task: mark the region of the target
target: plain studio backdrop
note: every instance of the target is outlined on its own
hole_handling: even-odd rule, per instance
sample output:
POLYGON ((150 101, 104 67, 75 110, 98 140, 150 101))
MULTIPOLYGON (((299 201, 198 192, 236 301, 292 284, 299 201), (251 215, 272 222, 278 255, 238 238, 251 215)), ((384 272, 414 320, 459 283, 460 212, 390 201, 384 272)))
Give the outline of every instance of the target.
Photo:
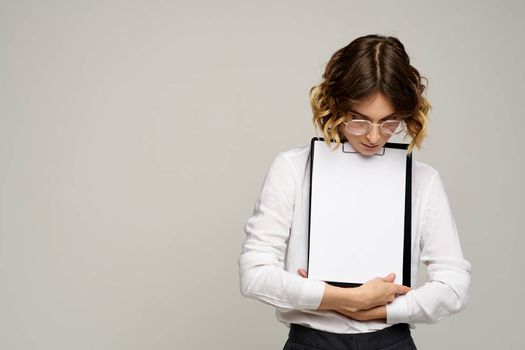
POLYGON ((243 225, 251 215, 267 169, 277 152, 306 145, 314 134, 307 91, 319 81, 331 54, 360 35, 375 33, 397 36, 405 45, 414 65, 429 81, 427 95, 433 106, 428 139, 413 158, 433 165, 442 175, 457 223, 465 256, 473 265, 470 301, 465 311, 432 325, 418 325, 412 334, 421 349, 516 349, 525 346, 522 324, 525 295, 522 218, 524 214, 523 117, 525 8, 522 2, 441 1, 427 4, 417 1, 269 1, 261 2, 231 1, 0 1, 0 349, 31 349, 282 349, 289 330, 275 319, 273 307, 240 295, 237 262, 244 236, 243 225))

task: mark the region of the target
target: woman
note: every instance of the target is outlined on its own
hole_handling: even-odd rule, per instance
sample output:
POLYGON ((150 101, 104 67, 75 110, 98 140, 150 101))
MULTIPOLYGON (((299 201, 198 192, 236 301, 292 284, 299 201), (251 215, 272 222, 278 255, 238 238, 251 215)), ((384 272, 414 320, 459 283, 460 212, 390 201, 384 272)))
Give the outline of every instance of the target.
MULTIPOLYGON (((411 285, 415 286, 420 261, 428 266, 428 281, 416 290, 393 283, 395 275, 377 277, 356 288, 341 288, 319 281, 306 278, 308 231, 309 160, 310 145, 279 153, 269 168, 252 217, 248 219, 245 228, 246 236, 239 259, 241 293, 245 296, 255 298, 276 307, 276 318, 291 329, 284 349, 415 349, 409 329, 416 323, 433 323, 463 309, 467 302, 470 283, 470 263, 464 259, 455 222, 440 175, 432 166, 413 160, 412 179, 412 238, 411 285)), ((412 67, 403 45, 397 38, 377 35, 368 35, 357 39, 334 53, 326 67, 322 82, 311 89, 310 94, 314 126, 321 130, 325 140, 334 140, 338 146, 345 141, 363 155, 372 156, 395 134, 403 130, 412 139, 407 152, 420 148, 426 133, 430 105, 422 94, 425 88, 418 70, 412 67)))

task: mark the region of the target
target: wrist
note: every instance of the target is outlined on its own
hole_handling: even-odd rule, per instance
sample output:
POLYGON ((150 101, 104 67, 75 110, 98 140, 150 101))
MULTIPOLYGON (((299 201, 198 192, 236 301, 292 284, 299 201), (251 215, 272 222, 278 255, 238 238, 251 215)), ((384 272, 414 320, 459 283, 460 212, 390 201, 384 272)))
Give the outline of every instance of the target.
POLYGON ((386 306, 383 305, 378 307, 378 316, 377 318, 382 320, 382 321, 386 322, 387 314, 387 310, 386 306))
POLYGON ((326 283, 323 298, 320 304, 319 309, 330 310, 346 310, 352 312, 357 311, 362 308, 363 303, 362 300, 362 291, 358 288, 346 288, 333 286, 326 283))
POLYGON ((364 301, 365 296, 361 288, 357 287, 351 288, 346 288, 345 292, 346 296, 343 306, 346 309, 350 311, 357 311, 361 310, 366 309, 365 300, 364 301))

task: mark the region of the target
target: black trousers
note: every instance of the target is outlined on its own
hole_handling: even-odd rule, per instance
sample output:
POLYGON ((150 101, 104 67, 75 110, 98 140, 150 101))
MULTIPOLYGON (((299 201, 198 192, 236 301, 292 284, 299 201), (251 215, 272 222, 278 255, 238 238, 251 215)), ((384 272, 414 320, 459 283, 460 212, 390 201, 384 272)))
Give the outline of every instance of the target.
POLYGON ((404 323, 391 326, 381 330, 366 333, 348 334, 342 334, 329 332, 311 328, 292 323, 290 326, 289 337, 282 350, 312 350, 316 349, 331 350, 352 350, 356 349, 363 350, 377 350, 381 349, 396 350, 409 350, 417 349, 411 335, 408 325, 404 323))

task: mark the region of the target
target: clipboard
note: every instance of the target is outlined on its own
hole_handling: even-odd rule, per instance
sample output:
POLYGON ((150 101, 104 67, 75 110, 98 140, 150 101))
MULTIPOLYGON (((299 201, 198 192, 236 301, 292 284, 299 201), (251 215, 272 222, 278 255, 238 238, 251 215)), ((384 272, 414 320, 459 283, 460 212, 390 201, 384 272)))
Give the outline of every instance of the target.
MULTIPOLYGON (((375 277, 384 276, 393 271, 397 274, 394 283, 410 286, 411 280, 411 192, 412 154, 407 154, 408 144, 400 143, 387 143, 373 155, 366 156, 359 153, 347 142, 341 144, 333 151, 329 149, 323 138, 315 137, 311 139, 310 158, 310 183, 307 276, 311 278, 324 281, 332 285, 342 287, 357 287, 375 277)), ((336 142, 331 142, 332 149, 336 142)))

